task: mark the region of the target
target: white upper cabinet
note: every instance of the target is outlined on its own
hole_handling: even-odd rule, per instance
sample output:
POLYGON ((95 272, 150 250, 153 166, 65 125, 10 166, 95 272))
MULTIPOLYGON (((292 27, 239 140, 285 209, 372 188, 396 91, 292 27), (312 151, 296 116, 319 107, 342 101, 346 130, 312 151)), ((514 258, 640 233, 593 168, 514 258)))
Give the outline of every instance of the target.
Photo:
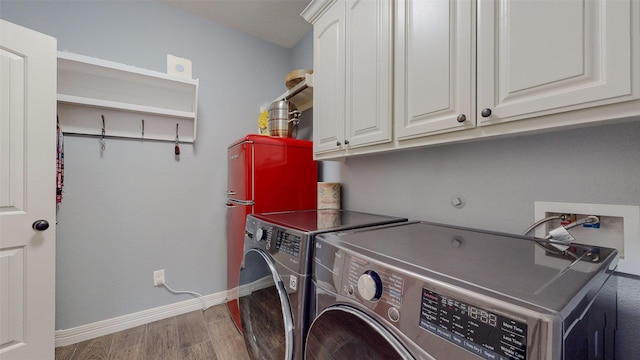
POLYGON ((314 142, 316 158, 326 159, 518 134, 523 134, 626 120, 640 119, 640 0, 575 0, 553 1, 521 0, 346 0, 314 0, 302 15, 314 24, 314 63, 315 67, 314 142))
POLYGON ((350 150, 368 145, 391 142, 392 102, 392 14, 393 2, 384 0, 338 0, 325 2, 313 1, 302 15, 314 25, 314 150, 315 154, 332 153, 342 156, 350 150))
POLYGON ((314 119, 313 134, 314 152, 341 151, 344 142, 345 100, 345 41, 344 34, 345 8, 336 4, 326 11, 314 24, 314 96, 313 100, 314 106, 314 119))
POLYGON ((397 138, 402 139, 471 128, 475 127, 474 111, 473 72, 475 9, 474 2, 466 0, 460 1, 438 0, 433 1, 413 0, 399 0, 397 4, 397 25, 395 71, 395 129, 397 138))
POLYGON ((495 1, 481 0, 478 5, 478 29, 477 58, 478 64, 477 117, 479 126, 524 119, 572 110, 628 100, 632 92, 632 31, 631 17, 632 9, 630 0, 584 1, 495 1))
POLYGON ((346 121, 345 125, 346 135, 345 140, 350 148, 377 143, 391 141, 392 103, 392 52, 391 41, 392 31, 391 27, 392 1, 384 0, 347 0, 346 5, 346 75, 346 121))

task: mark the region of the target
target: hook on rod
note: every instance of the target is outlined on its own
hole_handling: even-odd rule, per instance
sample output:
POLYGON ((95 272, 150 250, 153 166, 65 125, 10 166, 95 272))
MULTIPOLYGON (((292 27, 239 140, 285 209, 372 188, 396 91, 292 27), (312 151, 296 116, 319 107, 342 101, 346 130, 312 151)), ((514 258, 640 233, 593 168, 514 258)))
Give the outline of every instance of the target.
POLYGON ((101 115, 102 121, 101 140, 101 150, 104 151, 106 147, 105 136, 106 132, 105 127, 105 120, 104 115, 101 115))
POLYGON ((176 132, 175 143, 174 152, 176 156, 180 155, 179 138, 179 125, 180 124, 176 123, 176 132))

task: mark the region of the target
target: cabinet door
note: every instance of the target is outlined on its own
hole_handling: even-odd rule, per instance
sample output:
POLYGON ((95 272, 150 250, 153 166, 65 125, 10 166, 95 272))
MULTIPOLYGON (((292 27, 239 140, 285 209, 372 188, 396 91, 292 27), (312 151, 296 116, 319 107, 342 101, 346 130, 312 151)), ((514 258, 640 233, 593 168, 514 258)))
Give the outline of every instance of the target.
POLYGON ((391 7, 393 2, 385 0, 346 0, 346 20, 345 24, 346 44, 346 120, 345 128, 346 139, 349 148, 391 141, 392 101, 392 70, 391 27, 393 23, 391 7))
POLYGON ((476 127, 472 111, 473 70, 473 31, 475 24, 475 2, 466 0, 457 1, 441 0, 400 0, 397 4, 397 16, 395 92, 396 106, 395 127, 397 138, 401 140, 432 133, 440 133, 476 127))
POLYGON ((631 0, 579 1, 504 1, 480 0, 478 12, 478 77, 477 114, 480 126, 516 120, 627 100, 631 92, 631 0))
POLYGON ((314 25, 314 121, 313 137, 315 153, 341 150, 344 143, 345 94, 344 78, 345 72, 345 45, 344 32, 345 10, 344 1, 338 1, 328 9, 317 21, 314 25))

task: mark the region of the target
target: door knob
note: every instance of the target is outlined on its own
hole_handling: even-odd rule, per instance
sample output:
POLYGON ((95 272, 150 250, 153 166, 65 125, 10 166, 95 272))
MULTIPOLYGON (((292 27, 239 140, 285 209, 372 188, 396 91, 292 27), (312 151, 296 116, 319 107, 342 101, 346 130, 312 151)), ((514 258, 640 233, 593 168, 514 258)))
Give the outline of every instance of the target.
POLYGON ((32 225, 32 227, 34 230, 41 231, 47 230, 49 228, 49 224, 48 221, 44 220, 36 220, 32 225))
POLYGON ((466 116, 463 114, 459 114, 457 118, 457 122, 462 123, 466 121, 466 116))
POLYGON ((481 111, 482 118, 483 117, 489 117, 492 113, 491 109, 487 108, 486 108, 481 111))

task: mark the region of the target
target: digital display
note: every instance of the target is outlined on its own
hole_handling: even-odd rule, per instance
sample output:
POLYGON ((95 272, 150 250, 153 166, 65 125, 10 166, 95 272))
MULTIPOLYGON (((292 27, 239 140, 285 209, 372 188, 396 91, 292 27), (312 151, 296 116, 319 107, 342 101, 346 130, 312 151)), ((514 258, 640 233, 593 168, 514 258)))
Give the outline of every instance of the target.
POLYGON ((497 315, 490 313, 487 311, 470 306, 468 306, 468 314, 470 319, 477 320, 485 324, 487 324, 493 327, 497 327, 497 315))
POLYGON ((424 329, 469 351, 485 359, 512 360, 526 360, 527 348, 527 324, 471 305, 453 298, 442 295, 429 289, 423 288, 422 293, 421 313, 419 326, 424 329))
POLYGON ((294 256, 298 256, 300 251, 301 236, 285 232, 279 231, 276 237, 276 241, 275 246, 276 250, 281 251, 294 256))

